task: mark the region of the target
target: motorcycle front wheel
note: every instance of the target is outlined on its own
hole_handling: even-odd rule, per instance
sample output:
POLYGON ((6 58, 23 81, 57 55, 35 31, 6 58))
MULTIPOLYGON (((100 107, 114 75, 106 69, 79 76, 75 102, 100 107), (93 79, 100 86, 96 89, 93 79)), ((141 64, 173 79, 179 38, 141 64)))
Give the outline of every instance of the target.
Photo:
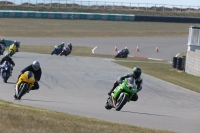
POLYGON ((4 72, 2 74, 4 83, 7 83, 8 78, 6 77, 8 76, 6 71, 2 71, 4 72))
POLYGON ((123 93, 121 93, 117 100, 116 105, 115 107, 116 111, 120 111, 123 106, 125 105, 128 100, 129 96, 123 93))
POLYGON ((17 99, 19 99, 20 100, 23 95, 28 91, 28 84, 26 83, 21 83, 18 88, 18 94, 17 99))

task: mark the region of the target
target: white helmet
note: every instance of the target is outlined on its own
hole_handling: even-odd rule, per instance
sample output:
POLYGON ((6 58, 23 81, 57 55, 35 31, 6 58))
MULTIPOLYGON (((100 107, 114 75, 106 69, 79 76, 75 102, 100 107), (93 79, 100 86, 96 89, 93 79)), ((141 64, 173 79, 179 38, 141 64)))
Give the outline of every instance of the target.
POLYGON ((5 58, 6 56, 10 57, 10 54, 9 53, 5 53, 5 58))
POLYGON ((65 43, 63 41, 60 46, 64 47, 65 43))
POLYGON ((34 70, 38 70, 40 67, 40 63, 38 61, 34 61, 32 64, 32 66, 34 70))
POLYGON ((125 49, 128 49, 128 47, 125 47, 125 49))

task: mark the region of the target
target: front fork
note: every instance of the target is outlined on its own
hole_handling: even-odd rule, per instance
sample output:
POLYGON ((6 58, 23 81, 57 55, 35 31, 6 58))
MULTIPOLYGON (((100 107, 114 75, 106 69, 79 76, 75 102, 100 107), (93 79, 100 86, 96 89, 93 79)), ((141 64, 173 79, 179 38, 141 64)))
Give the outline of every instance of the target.
POLYGON ((115 88, 113 92, 112 94, 111 92, 111 98, 114 108, 116 105, 116 100, 119 95, 122 91, 120 88, 120 86, 119 86, 115 88))

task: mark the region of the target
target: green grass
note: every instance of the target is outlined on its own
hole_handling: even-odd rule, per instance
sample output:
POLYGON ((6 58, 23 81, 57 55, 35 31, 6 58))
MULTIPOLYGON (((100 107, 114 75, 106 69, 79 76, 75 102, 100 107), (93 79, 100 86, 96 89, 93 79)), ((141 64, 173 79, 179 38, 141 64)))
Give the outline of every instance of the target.
POLYGON ((0 123, 0 132, 3 133, 95 133, 134 133, 171 133, 167 131, 153 130, 155 129, 153 129, 131 126, 123 124, 119 124, 93 119, 72 115, 40 109, 35 108, 26 106, 17 105, 9 102, 5 102, 0 100, 0 112, 1 116, 0 123))
POLYGON ((84 20, 67 20, 45 19, 27 19, 29 18, 24 19, 18 18, 1 18, 0 25, 1 26, 0 35, 14 37, 52 37, 69 38, 74 37, 72 38, 97 37, 163 37, 170 36, 168 37, 177 36, 188 36, 188 32, 191 25, 200 26, 200 24, 178 23, 172 23, 150 22, 133 22, 111 21, 106 21, 84 20))

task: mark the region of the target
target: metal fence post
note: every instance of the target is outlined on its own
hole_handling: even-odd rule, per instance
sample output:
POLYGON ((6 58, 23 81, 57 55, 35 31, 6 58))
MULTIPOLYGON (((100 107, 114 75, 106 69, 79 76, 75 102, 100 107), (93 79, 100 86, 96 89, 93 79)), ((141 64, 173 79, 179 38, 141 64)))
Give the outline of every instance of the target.
POLYGON ((97 9, 97 5, 98 1, 96 1, 96 7, 97 9))
POLYGON ((112 7, 114 10, 114 1, 113 3, 113 7, 112 7))
POLYGON ((156 3, 155 5, 155 12, 156 10, 156 3))
POLYGON ((106 3, 105 1, 104 9, 105 9, 106 3))
POLYGON ((182 6, 181 4, 180 11, 181 13, 182 11, 182 6))
POLYGON ((43 2, 43 7, 45 4, 45 0, 43 2))
POLYGON ((131 2, 130 4, 129 11, 131 8, 131 2))
POLYGON ((90 1, 88 1, 88 9, 90 6, 90 1))
POLYGON ((73 9, 74 7, 74 0, 73 1, 73 9))
POLYGON ((148 2, 146 5, 146 12, 148 7, 148 2))
POLYGON ((82 0, 81 3, 80 8, 82 8, 82 0))
POLYGON ((58 8, 60 4, 60 0, 58 2, 58 6, 57 4, 58 8))
POLYGON ((52 7, 52 0, 51 0, 50 7, 52 7))
POLYGON ((189 14, 190 12, 190 5, 189 7, 189 14))
POLYGON ((123 1, 121 4, 121 10, 123 7, 123 1))
POLYGON ((166 5, 163 5, 163 12, 165 8, 164 6, 166 5))
POLYGON ((65 7, 67 7, 67 0, 66 1, 65 7))
POLYGON ((28 5, 29 7, 30 0, 29 0, 28 5))

